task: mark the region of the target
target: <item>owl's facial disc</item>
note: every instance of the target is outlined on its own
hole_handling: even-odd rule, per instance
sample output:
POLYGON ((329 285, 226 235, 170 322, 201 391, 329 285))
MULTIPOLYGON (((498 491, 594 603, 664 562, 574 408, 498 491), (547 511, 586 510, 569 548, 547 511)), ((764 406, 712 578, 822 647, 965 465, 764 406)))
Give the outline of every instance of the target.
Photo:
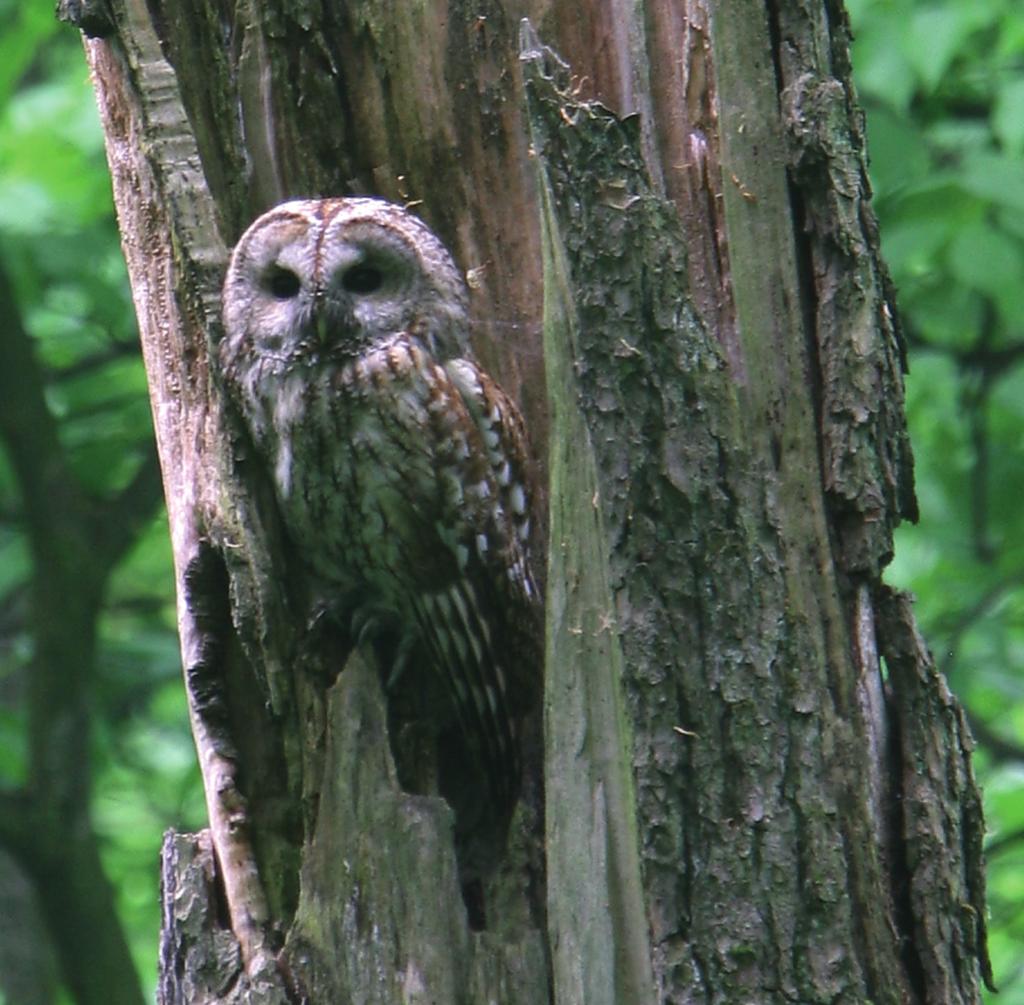
POLYGON ((445 249, 423 224, 394 207, 370 199, 286 203, 254 222, 236 247, 225 283, 224 312, 226 339, 221 355, 227 366, 254 350, 273 368, 303 367, 331 361, 344 362, 389 345, 397 335, 413 333, 445 357, 466 355, 465 294, 461 279, 445 249))

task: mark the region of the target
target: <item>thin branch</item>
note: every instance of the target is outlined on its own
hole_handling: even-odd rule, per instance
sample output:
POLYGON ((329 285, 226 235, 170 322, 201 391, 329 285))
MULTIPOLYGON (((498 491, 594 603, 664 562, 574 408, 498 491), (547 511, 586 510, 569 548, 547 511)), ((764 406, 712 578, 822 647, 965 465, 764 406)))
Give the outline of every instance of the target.
POLYGON ((994 347, 989 340, 980 339, 974 344, 965 348, 949 345, 938 344, 929 340, 909 316, 904 316, 902 320, 908 344, 916 352, 932 352, 952 359, 961 371, 973 371, 998 379, 1007 376, 1013 366, 1024 359, 1024 338, 1010 338, 1009 342, 994 347))
POLYGON ((1018 828, 994 839, 985 845, 985 853, 988 858, 998 854, 1013 850, 1015 846, 1024 841, 1024 828, 1018 828))
POLYGON ((140 355, 139 341, 122 341, 112 340, 107 346, 100 350, 59 369, 47 368, 45 372, 47 380, 56 383, 63 383, 92 373, 118 360, 140 355))
POLYGON ((98 561, 107 569, 112 568, 136 541, 143 525, 154 516, 162 499, 162 481, 159 459, 154 441, 149 444, 146 455, 132 479, 114 499, 99 506, 94 510, 92 518, 99 545, 98 561))
POLYGON ((1006 371, 1012 366, 1024 358, 1024 341, 1019 341, 1003 347, 979 349, 975 348, 953 353, 961 367, 977 369, 998 379, 1007 375, 1006 371))
MULTIPOLYGON (((971 388, 971 381, 965 382, 963 395, 974 455, 974 461, 970 484, 972 527, 975 555, 981 563, 990 564, 994 559, 995 551, 988 534, 989 507, 990 455, 988 429, 988 405, 992 388, 996 379, 996 372, 986 367, 980 370, 977 387, 971 388)), ((997 318, 995 306, 990 298, 985 298, 982 321, 972 349, 973 353, 984 354, 990 350, 996 336, 997 318)), ((959 360, 962 371, 969 364, 959 360)))
POLYGON ((108 613, 120 615, 129 615, 143 617, 155 617, 161 614, 166 610, 169 603, 173 603, 173 592, 169 589, 166 596, 156 593, 148 595, 141 594, 113 599, 108 599, 105 605, 105 609, 108 613))
POLYGON ((99 400, 91 401, 67 412, 65 418, 66 422, 74 422, 118 413, 128 406, 137 404, 143 399, 143 395, 136 391, 128 391, 99 400))
POLYGON ((991 564, 997 554, 988 533, 989 513, 990 445, 988 430, 988 405, 994 379, 987 373, 981 376, 980 385, 973 389, 965 389, 962 397, 974 457, 969 484, 972 538, 975 557, 983 564, 991 564))
POLYGON ((1000 580, 987 589, 977 601, 959 615, 950 627, 943 658, 940 663, 940 669, 948 677, 957 656, 957 651, 964 635, 1002 599, 1005 594, 1024 585, 1024 569, 1000 580))
POLYGON ((994 760, 1002 762, 1013 762, 1024 763, 1024 746, 1007 739, 990 727, 988 723, 976 716, 970 715, 969 722, 972 736, 986 751, 994 760))

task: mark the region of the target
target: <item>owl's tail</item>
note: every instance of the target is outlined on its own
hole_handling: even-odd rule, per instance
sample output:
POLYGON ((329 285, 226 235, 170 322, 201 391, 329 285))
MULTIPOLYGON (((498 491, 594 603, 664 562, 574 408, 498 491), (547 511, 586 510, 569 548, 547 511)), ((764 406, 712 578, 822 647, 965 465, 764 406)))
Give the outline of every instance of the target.
POLYGON ((519 743, 516 724, 510 712, 508 681, 495 636, 500 627, 487 620, 481 612, 491 608, 481 605, 472 581, 461 578, 444 591, 425 595, 417 611, 423 639, 450 695, 462 735, 467 756, 478 759, 479 772, 485 780, 493 816, 509 817, 519 794, 521 770, 519 743))

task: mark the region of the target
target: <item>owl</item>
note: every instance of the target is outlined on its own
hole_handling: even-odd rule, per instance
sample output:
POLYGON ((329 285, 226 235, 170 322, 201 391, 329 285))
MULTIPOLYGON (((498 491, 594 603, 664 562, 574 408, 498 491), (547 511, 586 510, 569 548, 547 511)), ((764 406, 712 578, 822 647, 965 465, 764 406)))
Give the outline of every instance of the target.
POLYGON ((231 257, 223 294, 224 336, 218 350, 221 374, 271 479, 286 533, 316 593, 324 597, 354 643, 369 640, 386 656, 390 694, 436 720, 452 771, 440 768, 440 787, 456 807, 457 828, 469 829, 475 803, 488 798, 506 819, 518 795, 520 772, 519 720, 534 701, 539 688, 538 614, 541 598, 529 563, 530 511, 524 429, 517 407, 475 361, 468 343, 467 286, 444 245, 421 221, 398 206, 365 197, 285 202, 257 219, 242 236, 231 257), (481 782, 475 793, 454 790, 481 782))

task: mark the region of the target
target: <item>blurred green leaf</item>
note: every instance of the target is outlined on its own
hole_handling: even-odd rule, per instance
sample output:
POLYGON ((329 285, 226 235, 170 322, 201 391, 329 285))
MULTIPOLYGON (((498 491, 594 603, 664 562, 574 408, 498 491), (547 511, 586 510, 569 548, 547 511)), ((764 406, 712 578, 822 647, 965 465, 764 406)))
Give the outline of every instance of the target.
POLYGON ((1018 159, 996 153, 992 153, 981 150, 970 150, 965 153, 961 176, 963 185, 966 190, 997 205, 1003 205, 1024 213, 1024 164, 1018 159))
POLYGON ((892 4, 864 3, 864 16, 856 22, 855 44, 853 54, 858 88, 862 94, 875 97, 892 109, 902 111, 908 107, 914 91, 914 69, 907 55, 905 46, 900 44, 906 34, 904 15, 892 4))
POLYGON ((997 297, 1004 286, 1024 284, 1024 247, 1021 243, 1006 236, 990 223, 977 222, 960 228, 950 244, 948 261, 953 275, 961 284, 997 297))
POLYGON ((909 118, 884 108, 870 118, 868 126, 872 167, 872 182, 877 194, 881 197, 893 192, 899 192, 928 177, 932 167, 930 155, 923 136, 909 118))
POLYGON ((912 14, 909 31, 904 42, 904 51, 908 62, 914 70, 920 84, 928 91, 934 90, 948 70, 954 58, 979 22, 984 20, 984 13, 979 11, 977 4, 943 4, 918 7, 912 14))
POLYGON ((16 20, 10 17, 11 12, 5 17, 4 30, 0 35, 0 107, 7 104, 11 97, 14 87, 37 58, 45 42, 57 32, 60 26, 47 4, 18 4, 16 20))
POLYGON ((1008 155, 1019 155, 1024 152, 1024 79, 1014 79, 1005 80, 999 89, 993 113, 992 121, 993 131, 1008 155))

